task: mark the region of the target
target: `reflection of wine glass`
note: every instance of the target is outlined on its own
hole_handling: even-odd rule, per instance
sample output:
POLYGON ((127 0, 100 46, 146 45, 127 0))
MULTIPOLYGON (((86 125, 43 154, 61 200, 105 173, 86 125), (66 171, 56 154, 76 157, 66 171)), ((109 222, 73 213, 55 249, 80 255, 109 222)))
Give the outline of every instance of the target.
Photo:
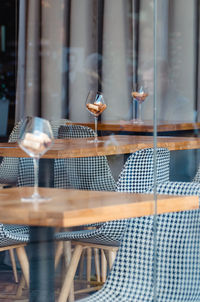
POLYGON ((94 143, 100 142, 97 137, 97 130, 98 116, 105 110, 107 106, 105 103, 102 93, 97 91, 91 91, 93 90, 89 91, 86 101, 86 107, 91 114, 94 115, 95 123, 95 137, 93 141, 90 142, 96 142, 94 143))
POLYGON ((32 202, 39 202, 49 200, 49 198, 46 198, 39 195, 38 190, 38 183, 39 161, 40 157, 45 154, 46 151, 52 146, 53 140, 53 136, 51 127, 49 122, 43 118, 35 117, 27 117, 22 125, 18 142, 19 146, 31 157, 33 158, 34 168, 34 190, 33 195, 27 198, 22 198, 21 201, 32 202))
MULTIPOLYGON (((133 122, 136 123, 143 123, 142 118, 142 104, 145 100, 148 95, 148 90, 146 86, 142 83, 136 83, 133 85, 132 98, 133 96, 133 101, 137 101, 138 105, 138 115, 136 119, 133 119, 133 122)), ((133 105, 134 107, 134 102, 133 105)))

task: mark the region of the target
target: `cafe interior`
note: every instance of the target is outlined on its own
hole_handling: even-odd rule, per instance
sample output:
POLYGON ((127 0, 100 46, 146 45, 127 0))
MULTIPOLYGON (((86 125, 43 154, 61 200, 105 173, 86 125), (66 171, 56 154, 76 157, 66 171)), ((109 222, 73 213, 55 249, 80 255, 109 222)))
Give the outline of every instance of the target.
POLYGON ((200 27, 200 0, 0 0, 0 260, 0 302, 22 301, 39 302, 150 302, 200 302, 200 212, 199 207, 200 185, 200 27))

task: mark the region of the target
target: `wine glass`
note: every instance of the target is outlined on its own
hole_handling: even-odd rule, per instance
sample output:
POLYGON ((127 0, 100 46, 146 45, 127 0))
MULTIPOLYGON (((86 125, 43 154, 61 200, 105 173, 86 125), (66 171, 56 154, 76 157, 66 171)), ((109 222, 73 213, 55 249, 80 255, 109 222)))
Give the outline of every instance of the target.
POLYGON ((148 89, 143 82, 138 82, 133 85, 132 98, 133 96, 133 109, 134 107, 134 101, 137 101, 138 105, 138 115, 136 119, 133 119, 133 123, 137 123, 140 124, 145 123, 142 120, 142 103, 144 102, 148 95, 148 89))
POLYGON ((97 130, 98 116, 107 108, 107 104, 106 106, 105 101, 102 93, 98 91, 94 91, 93 90, 89 91, 86 101, 86 107, 90 113, 94 116, 95 122, 95 136, 94 140, 88 142, 92 142, 97 143, 101 141, 99 140, 98 140, 97 130))
POLYGON ((39 160, 41 156, 43 156, 52 145, 53 143, 53 135, 50 123, 46 120, 42 118, 36 117, 27 117, 23 123, 21 129, 18 141, 20 148, 26 152, 33 159, 34 167, 34 190, 32 196, 25 198, 21 198, 22 201, 27 202, 40 202, 50 200, 50 198, 43 197, 39 195, 38 188, 38 182, 39 164, 39 160))

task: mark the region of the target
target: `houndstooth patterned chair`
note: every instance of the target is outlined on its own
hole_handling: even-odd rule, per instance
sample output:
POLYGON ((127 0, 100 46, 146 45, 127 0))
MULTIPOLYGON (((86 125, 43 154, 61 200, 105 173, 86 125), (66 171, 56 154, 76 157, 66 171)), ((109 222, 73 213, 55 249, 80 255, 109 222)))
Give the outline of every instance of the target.
MULTIPOLYGON (((153 149, 144 149, 136 152, 130 156, 125 165, 120 175, 117 185, 117 192, 133 192, 144 193, 148 188, 148 187, 153 185, 154 179, 153 180, 154 174, 154 153, 153 149), (131 187, 129 189, 129 183, 131 183, 131 187)), ((121 240, 124 235, 125 230, 127 226, 127 219, 122 220, 107 222, 102 224, 99 228, 91 230, 80 231, 70 232, 61 232, 56 234, 56 240, 74 240, 79 241, 80 246, 82 242, 97 244, 100 245, 104 245, 119 246, 121 240)), ((157 168, 157 183, 161 182, 168 181, 169 177, 169 150, 161 148, 157 150, 157 159, 158 163, 157 168)), ((61 292, 60 296, 62 297, 58 302, 66 301, 69 291, 69 287, 65 287, 65 283, 69 285, 72 281, 69 275, 66 275, 61 292)), ((72 257, 72 263, 74 260, 72 257)))
MULTIPOLYGON (((68 159, 56 159, 54 167, 54 179, 55 187, 64 188, 68 188, 103 191, 116 191, 116 184, 105 156, 99 156, 97 157, 76 158, 68 159)), ((105 224, 105 232, 102 234, 101 228, 94 229, 90 230, 70 232, 61 232, 55 235, 57 240, 68 240, 77 239, 90 240, 92 237, 92 242, 99 243, 100 240, 103 244, 118 245, 119 243, 117 238, 121 237, 121 232, 124 227, 124 223, 117 222, 116 229, 105 224)), ((94 137, 94 132, 91 128, 78 125, 67 125, 59 127, 58 138, 71 138, 94 137)), ((93 226, 100 226, 103 224, 95 224, 93 226)))
MULTIPOLYGON (((25 252, 19 244, 27 243, 29 239, 29 228, 22 226, 18 226, 6 225, 0 224, 0 250, 9 250, 15 280, 18 281, 18 279, 15 260, 13 252, 13 245, 19 245, 19 248, 17 248, 17 253, 23 253, 25 256, 25 252)), ((18 177, 18 169, 19 159, 17 158, 4 157, 0 165, 0 183, 3 184, 16 185, 18 177)), ((21 119, 14 127, 9 137, 9 142, 15 142, 18 140, 21 126, 23 121, 21 119)))
MULTIPOLYGON (((154 167, 153 160, 154 156, 153 149, 142 149, 132 154, 126 162, 117 182, 117 187, 116 191, 121 192, 126 192, 145 193, 149 187, 153 186, 154 180, 154 167), (128 186, 130 182, 132 185, 128 186)), ((56 240, 73 240, 77 239, 85 242, 89 242, 100 243, 104 245, 119 245, 122 236, 126 225, 126 220, 119 220, 117 221, 107 222, 103 224, 97 229, 80 231, 70 232, 61 232, 56 234, 56 240)), ((167 182, 169 179, 169 160, 170 154, 168 150, 160 147, 157 151, 157 183, 167 182)))
MULTIPOLYGON (((4 157, 0 165, 0 183, 5 184, 15 184, 17 183, 18 171, 18 166, 19 160, 18 158, 4 157)), ((9 142, 15 142, 18 140, 21 126, 22 124, 22 120, 20 120, 14 127, 9 137, 8 143, 9 142)))
MULTIPOLYGON (((156 250, 156 266, 157 270, 156 289, 156 301, 160 302, 167 301, 179 302, 200 301, 200 231, 200 209, 159 215, 155 218, 157 227, 156 234, 157 241, 156 250)), ((115 261, 109 276, 102 289, 90 297, 78 301, 81 302, 132 302, 141 301, 145 302, 154 301, 154 274, 155 270, 154 265, 154 225, 154 216, 148 216, 128 220, 126 229, 115 261)), ((177 182, 158 183, 156 192, 160 194, 183 195, 200 195, 200 184, 177 182)), ((128 192, 134 191, 133 179, 127 178, 127 182, 126 187, 128 192)), ((148 190, 145 192, 153 192, 153 186, 148 190)))
MULTIPOLYGON (((109 166, 107 160, 105 156, 99 156, 97 157, 76 158, 64 159, 55 159, 54 172, 54 181, 55 187, 65 188, 82 189, 86 190, 109 191, 116 191, 116 183, 113 177, 109 166)), ((93 137, 95 132, 90 128, 78 125, 66 125, 60 127, 58 133, 58 138, 72 138, 93 137)))
POLYGON ((30 239, 29 234, 29 228, 25 226, 15 225, 8 225, 0 224, 0 252, 3 251, 9 251, 10 253, 12 265, 15 281, 18 282, 17 270, 16 267, 14 255, 13 251, 16 250, 16 251, 19 261, 23 274, 25 280, 28 286, 29 284, 29 268, 28 261, 26 253, 25 248, 26 243, 28 243, 30 239))
MULTIPOLYGON (((1 163, 0 168, 0 182, 5 183, 18 184, 18 186, 23 185, 34 185, 34 176, 33 163, 31 159, 23 158, 25 159, 12 158, 8 158, 4 157, 1 163), (19 168, 19 164, 20 162, 24 163, 19 168), (19 171, 20 177, 18 174, 19 171)), ((6 246, 12 247, 14 245, 19 245, 23 243, 27 243, 29 240, 29 228, 24 226, 10 225, 4 225, 0 224, 0 248, 6 249, 6 246)), ((21 126, 24 120, 20 120, 15 126, 12 131, 9 137, 9 142, 16 142, 19 138, 21 126)), ((60 119, 61 120, 52 121, 52 129, 55 136, 58 131, 58 129, 61 124, 65 125, 70 120, 60 119)), ((26 273, 28 271, 27 266, 25 269, 26 273)), ((17 249, 21 252, 20 248, 17 249)), ((28 280, 26 276, 26 282, 28 280)), ((25 254, 25 252, 22 253, 25 254)))

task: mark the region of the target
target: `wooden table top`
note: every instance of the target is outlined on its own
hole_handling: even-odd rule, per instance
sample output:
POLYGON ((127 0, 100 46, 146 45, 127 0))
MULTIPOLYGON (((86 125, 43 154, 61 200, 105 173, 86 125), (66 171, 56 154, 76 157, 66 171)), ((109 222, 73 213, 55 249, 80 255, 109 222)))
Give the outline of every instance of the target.
MULTIPOLYGON (((125 154, 132 153, 138 150, 145 148, 153 148, 153 136, 140 136, 118 135, 113 135, 111 136, 104 136, 99 138, 102 142, 97 144, 93 143, 88 143, 88 138, 70 139, 59 139, 55 140, 53 147, 42 158, 73 158, 93 156, 111 155, 120 154, 125 154)), ((167 137, 163 136, 161 137, 157 137, 157 146, 167 148, 170 150, 177 150, 196 149, 200 149, 200 138, 190 137, 167 137)), ((17 143, 0 143, 0 156, 4 157, 29 157, 26 153, 20 149, 17 143)))
MULTIPOLYGON (((33 192, 33 188, 22 187, 18 188, 3 189, 0 194, 0 219, 1 223, 10 224, 23 224, 41 226, 68 227, 82 225, 90 223, 101 222, 118 219, 139 217, 154 214, 154 198, 153 194, 144 194, 109 192, 69 190, 65 189, 45 188, 39 188, 40 195, 52 197, 51 201, 41 203, 35 206, 31 203, 22 203, 20 198, 30 196, 33 192)), ((173 212, 196 209, 199 208, 199 196, 178 196, 158 195, 157 202, 157 214, 169 212, 173 212)))
MULTIPOLYGON (((98 130, 108 131, 119 132, 117 131, 136 132, 145 132, 152 133, 153 131, 153 121, 151 121, 145 120, 143 124, 137 124, 132 122, 132 121, 119 120, 117 121, 110 121, 98 122, 98 130)), ((157 132, 179 131, 191 130, 200 129, 200 123, 189 122, 171 121, 173 122, 165 121, 158 121, 157 128, 157 132)), ((94 123, 74 123, 81 125, 90 127, 94 129, 94 123)))

